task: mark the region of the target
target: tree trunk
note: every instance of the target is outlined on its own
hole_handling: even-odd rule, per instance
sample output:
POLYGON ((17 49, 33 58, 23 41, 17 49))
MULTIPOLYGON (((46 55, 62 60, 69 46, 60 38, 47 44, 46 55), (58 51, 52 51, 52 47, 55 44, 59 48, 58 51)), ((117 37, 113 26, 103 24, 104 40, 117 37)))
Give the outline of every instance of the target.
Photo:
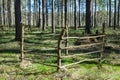
POLYGON ((46 26, 48 26, 48 0, 46 0, 46 26))
POLYGON ((29 9, 28 16, 28 24, 30 31, 31 29, 31 0, 28 0, 28 11, 29 9))
POLYGON ((109 27, 111 27, 111 0, 109 0, 109 27))
POLYGON ((52 33, 55 33, 55 20, 53 19, 55 19, 54 6, 54 0, 52 0, 52 33))
POLYGON ((67 25, 67 0, 65 0, 65 28, 67 25))
POLYGON ((119 21, 120 17, 119 19, 120 15, 120 0, 119 0, 118 5, 118 16, 117 20, 118 18, 117 23, 118 27, 119 25, 119 23, 120 19, 119 21))
MULTIPOLYGON (((68 37, 68 19, 67 15, 68 11, 67 8, 68 4, 67 6, 68 1, 66 0, 65 1, 65 27, 66 31, 65 36, 68 37)), ((66 39, 65 42, 65 47, 68 47, 68 39, 66 39)), ((68 49, 65 50, 66 55, 68 55, 68 49)))
POLYGON ((63 21, 64 23, 63 12, 63 7, 64 1, 62 0, 61 3, 61 27, 64 27, 63 21))
POLYGON ((81 9, 80 5, 81 7, 80 2, 82 0, 79 0, 78 4, 79 2, 79 28, 81 25, 81 16, 80 13, 81 15, 80 11, 81 13, 80 9, 81 11, 80 7, 81 9))
POLYGON ((116 0, 114 0, 114 29, 116 29, 116 0))
POLYGON ((94 27, 98 26, 97 25, 96 22, 97 24, 97 19, 96 21, 97 16, 96 11, 97 13, 97 4, 96 0, 95 1, 95 8, 94 19, 94 27))
MULTIPOLYGON (((2 25, 2 8, 0 3, 0 25, 2 25)), ((1 1, 0 0, 0 2, 1 2, 1 1)))
POLYGON ((91 4, 91 15, 92 19, 91 17, 91 24, 93 28, 94 26, 94 10, 93 1, 91 4))
POLYGON ((74 24, 75 30, 77 30, 76 19, 76 0, 74 0, 74 24))
POLYGON ((36 26, 36 0, 34 0, 34 10, 33 14, 34 12, 33 17, 33 25, 36 26))
POLYGON ((59 28, 60 18, 59 19, 60 14, 59 4, 59 0, 57 2, 57 25, 59 28))
POLYGON ((5 2, 6 1, 2 0, 3 4, 2 2, 3 12, 3 25, 5 25, 5 2))
POLYGON ((91 0, 86 0, 86 33, 89 34, 91 33, 90 28, 91 30, 91 0))
POLYGON ((15 4, 15 25, 16 31, 15 36, 15 40, 20 41, 21 39, 21 32, 22 34, 21 30, 22 32, 21 27, 21 23, 20 25, 21 21, 21 0, 14 0, 15 2, 14 6, 15 4))
POLYGON ((36 0, 36 12, 35 10, 36 16, 36 27, 39 27, 39 0, 36 0))
POLYGON ((41 25, 41 15, 40 17, 41 11, 41 1, 39 0, 38 1, 39 10, 38 15, 38 22, 37 26, 40 27, 41 25))
POLYGON ((8 15, 7 13, 8 17, 8 25, 10 28, 11 24, 11 0, 7 0, 7 9, 8 13, 7 11, 8 15))
POLYGON ((108 27, 109 23, 109 0, 107 0, 107 23, 106 21, 108 27))
POLYGON ((45 11, 44 7, 45 3, 44 5, 45 1, 46 0, 42 0, 42 31, 45 31, 45 11))

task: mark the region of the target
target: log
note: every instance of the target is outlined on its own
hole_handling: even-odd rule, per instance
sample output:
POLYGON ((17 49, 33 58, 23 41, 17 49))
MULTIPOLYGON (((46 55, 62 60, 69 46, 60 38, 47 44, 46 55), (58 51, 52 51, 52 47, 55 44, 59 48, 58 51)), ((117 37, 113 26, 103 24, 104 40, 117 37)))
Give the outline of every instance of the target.
POLYGON ((78 64, 86 61, 90 61, 99 60, 99 58, 95 58, 93 59, 86 59, 73 63, 66 65, 59 67, 62 68, 69 67, 70 66, 78 64))
POLYGON ((78 49, 88 47, 94 46, 97 45, 101 45, 105 43, 100 42, 102 43, 95 43, 83 45, 75 46, 63 47, 60 49, 69 49, 67 50, 78 49))
POLYGON ((96 53, 101 52, 104 50, 100 50, 98 51, 91 52, 85 53, 77 54, 65 56, 61 56, 61 58, 67 58, 79 56, 87 55, 96 53))
POLYGON ((88 39, 93 38, 104 37, 106 35, 99 35, 97 36, 92 36, 80 37, 64 37, 61 39, 88 39))

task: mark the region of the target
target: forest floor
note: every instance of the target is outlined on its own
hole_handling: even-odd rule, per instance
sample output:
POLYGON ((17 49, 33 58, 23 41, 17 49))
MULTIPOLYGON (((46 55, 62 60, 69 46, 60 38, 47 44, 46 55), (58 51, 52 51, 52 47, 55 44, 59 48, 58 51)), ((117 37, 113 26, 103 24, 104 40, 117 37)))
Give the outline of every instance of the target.
MULTIPOLYGON (((107 29, 106 32, 106 36, 105 40, 106 44, 105 45, 107 46, 103 54, 104 58, 103 65, 102 69, 100 71, 97 67, 97 62, 93 61, 89 62, 84 62, 80 64, 78 64, 60 72, 61 73, 57 73, 57 68, 48 66, 41 64, 41 62, 43 62, 47 64, 51 64, 56 65, 57 58, 56 57, 44 56, 40 56, 43 54, 57 54, 57 45, 59 34, 59 30, 56 34, 52 34, 48 31, 43 32, 34 30, 32 32, 26 31, 25 34, 25 45, 24 43, 26 53, 25 54, 26 61, 25 59, 24 64, 20 63, 19 57, 20 55, 20 51, 19 42, 14 41, 14 34, 15 34, 13 30, 9 31, 1 31, 0 34, 0 80, 58 80, 59 77, 64 74, 63 80, 120 80, 120 30, 119 32, 120 29, 115 30, 111 29, 107 29)), ((68 64, 74 62, 72 61, 80 58, 82 57, 75 58, 69 59, 69 58, 64 60, 64 64, 68 64)), ((78 29, 77 31, 70 30, 71 33, 72 31, 72 34, 82 34, 82 31, 78 29)), ((73 52, 76 53, 80 53, 77 51, 73 52)))

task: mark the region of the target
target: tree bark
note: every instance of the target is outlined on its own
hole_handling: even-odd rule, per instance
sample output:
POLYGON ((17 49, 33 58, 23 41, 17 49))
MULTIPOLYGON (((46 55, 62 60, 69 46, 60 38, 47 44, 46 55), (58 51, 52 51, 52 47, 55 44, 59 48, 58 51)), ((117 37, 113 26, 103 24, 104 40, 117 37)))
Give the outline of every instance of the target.
POLYGON ((91 0, 86 0, 86 33, 89 34, 91 33, 90 28, 91 30, 91 0))
POLYGON ((44 10, 45 3, 44 5, 45 1, 46 0, 42 0, 42 31, 45 31, 45 8, 44 10))
POLYGON ((116 29, 116 0, 114 0, 114 29, 116 29))
POLYGON ((63 7, 64 1, 62 0, 61 3, 61 27, 65 26, 64 25, 64 24, 63 21, 64 23, 63 12, 63 7))
POLYGON ((20 25, 21 21, 21 0, 14 0, 15 2, 14 6, 15 4, 15 25, 16 31, 15 36, 15 40, 20 41, 21 39, 21 32, 22 34, 21 30, 22 32, 21 27, 21 23, 20 25))
POLYGON ((76 31, 77 29, 76 18, 76 0, 74 0, 74 25, 76 31))
POLYGON ((2 4, 3 10, 3 25, 5 25, 5 2, 6 1, 2 0, 2 4))
POLYGON ((29 9, 28 16, 28 24, 30 31, 31 29, 31 0, 28 0, 28 11, 29 9))
POLYGON ((109 0, 109 27, 111 27, 111 0, 109 0))
POLYGON ((95 1, 95 8, 94 19, 94 27, 98 26, 97 25, 96 23, 97 23, 96 17, 97 19, 97 13, 96 15, 97 11, 97 4, 96 0, 95 1))
POLYGON ((119 27, 119 23, 120 19, 119 21, 120 17, 120 0, 119 0, 118 5, 118 19, 117 17, 118 21, 117 19, 117 24, 119 27))
MULTIPOLYGON (((0 25, 2 25, 2 8, 0 3, 0 25)), ((1 2, 1 1, 0 0, 0 2, 1 2)))
POLYGON ((55 19, 54 6, 54 0, 52 0, 52 33, 55 33, 55 20, 53 19, 55 19))
POLYGON ((46 0, 46 26, 48 26, 48 0, 46 0))
POLYGON ((8 25, 10 28, 11 24, 11 0, 7 0, 7 9, 8 13, 7 11, 8 15, 7 13, 8 17, 8 25))
POLYGON ((41 2, 42 1, 38 0, 39 11, 38 12, 38 22, 37 26, 40 27, 41 25, 41 15, 40 17, 41 11, 41 2))
POLYGON ((80 16, 81 12, 81 10, 80 7, 81 9, 80 5, 81 7, 80 2, 82 0, 79 0, 79 28, 81 25, 81 14, 80 16))

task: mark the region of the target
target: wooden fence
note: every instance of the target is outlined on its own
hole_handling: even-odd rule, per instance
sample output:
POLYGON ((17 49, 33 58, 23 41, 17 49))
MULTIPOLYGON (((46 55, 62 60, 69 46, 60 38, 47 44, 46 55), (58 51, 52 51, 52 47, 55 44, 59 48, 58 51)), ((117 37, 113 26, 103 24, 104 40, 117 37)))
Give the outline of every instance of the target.
POLYGON ((104 40, 105 34, 104 36, 105 32, 105 24, 103 24, 103 27, 102 34, 99 35, 99 34, 95 36, 91 36, 77 37, 68 37, 68 32, 67 28, 64 28, 62 31, 58 41, 58 53, 57 58, 58 56, 58 62, 57 60, 58 64, 57 66, 58 68, 57 69, 58 71, 62 68, 68 67, 73 65, 78 64, 85 61, 89 61, 98 60, 98 68, 101 68, 102 66, 101 62, 103 54, 102 56, 102 52, 104 51, 104 40), (80 60, 80 61, 65 65, 62 65, 62 59, 66 58, 70 58, 78 56, 77 57, 79 56, 91 54, 95 54, 93 53, 100 53, 98 55, 100 56, 97 58, 92 59, 88 59, 80 60), (77 46, 73 45, 74 46, 68 46, 68 41, 71 39, 77 39, 81 40, 90 39, 96 39, 99 38, 102 40, 98 40, 98 42, 91 43, 78 45, 77 46), (83 48, 81 49, 88 47, 92 47, 90 46, 94 46, 98 47, 96 46, 100 47, 99 50, 95 51, 93 51, 86 53, 74 54, 70 55, 68 54, 68 50, 80 49, 83 48), (64 39, 66 41, 65 46, 66 47, 61 46, 63 45, 62 42, 64 39), (63 54, 62 51, 62 50, 66 50, 66 54, 65 55, 61 55, 63 54))
MULTIPOLYGON (((104 36, 105 30, 105 26, 103 23, 103 27, 102 34, 98 35, 100 34, 92 36, 87 35, 89 36, 77 37, 68 37, 68 28, 66 27, 62 29, 64 30, 62 30, 58 40, 58 51, 57 55, 51 54, 50 55, 48 54, 44 56, 52 56, 57 57, 57 65, 53 65, 49 64, 41 63, 42 64, 50 66, 57 67, 57 69, 58 71, 63 68, 66 67, 67 67, 80 63, 85 61, 89 61, 98 60, 98 64, 100 69, 101 67, 102 53, 104 50, 104 40, 105 34, 104 36), (80 61, 65 65, 62 65, 62 59, 66 58, 70 58, 78 56, 86 55, 90 54, 94 54, 95 53, 99 53, 99 58, 89 59, 85 59, 80 61), (87 44, 83 44, 75 46, 76 45, 69 46, 68 43, 70 39, 77 39, 81 40, 90 39, 96 39, 98 38, 102 39, 101 40, 97 42, 87 44), (90 52, 77 54, 69 55, 69 50, 79 49, 83 48, 82 49, 87 47, 91 47, 93 46, 98 46, 98 47, 100 46, 99 50, 95 51, 92 51, 90 52), (65 50, 66 54, 64 55, 62 55, 62 50, 65 50), (61 46, 63 45, 62 41, 65 40, 65 47, 61 46)), ((22 30, 21 28, 22 31, 21 36, 22 34, 21 44, 20 42, 21 51, 21 55, 20 57, 22 61, 24 58, 24 51, 25 53, 24 48, 24 27, 21 23, 22 30)))

